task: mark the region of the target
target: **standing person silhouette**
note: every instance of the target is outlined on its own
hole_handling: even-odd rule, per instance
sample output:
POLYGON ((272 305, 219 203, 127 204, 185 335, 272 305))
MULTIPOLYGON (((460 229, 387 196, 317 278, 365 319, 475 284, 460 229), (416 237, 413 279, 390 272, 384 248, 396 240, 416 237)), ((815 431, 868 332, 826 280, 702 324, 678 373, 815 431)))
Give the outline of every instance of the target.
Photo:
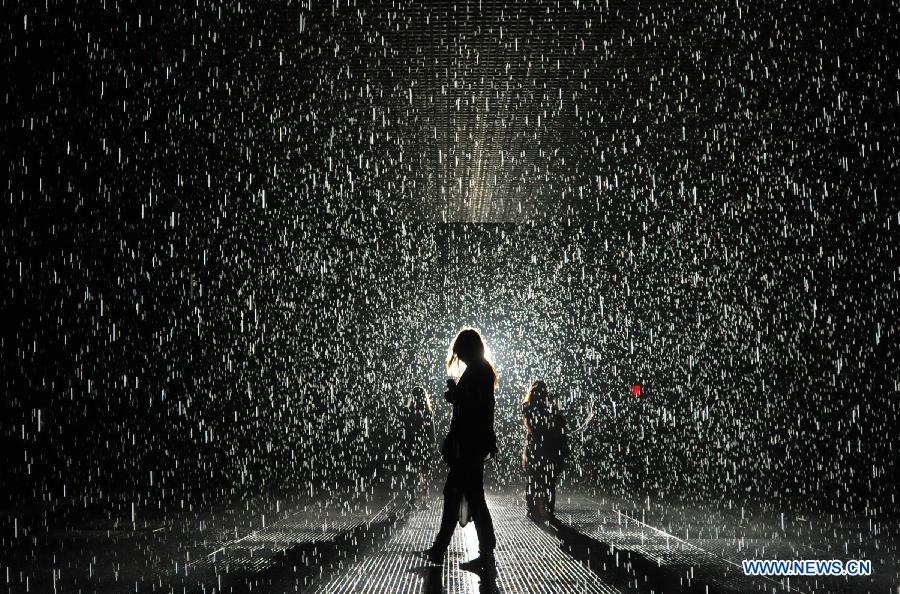
POLYGON ((535 381, 529 389, 523 402, 523 415, 522 420, 525 431, 525 441, 522 456, 522 465, 527 477, 526 492, 527 516, 533 519, 543 521, 551 518, 555 515, 556 486, 569 452, 564 418, 560 409, 559 398, 550 393, 544 381, 535 381))
POLYGON ((440 529, 431 548, 425 551, 426 558, 433 563, 442 563, 458 519, 465 523, 468 519, 460 516, 460 506, 464 500, 474 522, 479 543, 479 557, 459 566, 464 569, 478 570, 493 567, 496 540, 491 516, 486 504, 484 490, 484 462, 497 454, 496 436, 493 428, 495 403, 494 394, 497 376, 492 364, 486 359, 484 343, 478 331, 469 327, 461 331, 455 339, 448 357, 448 370, 461 362, 466 367, 458 381, 448 380, 445 397, 453 406, 450 428, 441 448, 441 453, 449 468, 444 490, 444 504, 440 529))
POLYGON ((437 461, 437 453, 431 397, 424 388, 416 386, 412 391, 408 400, 401 409, 402 449, 402 466, 404 470, 408 500, 412 508, 422 507, 428 509, 428 482, 437 461))

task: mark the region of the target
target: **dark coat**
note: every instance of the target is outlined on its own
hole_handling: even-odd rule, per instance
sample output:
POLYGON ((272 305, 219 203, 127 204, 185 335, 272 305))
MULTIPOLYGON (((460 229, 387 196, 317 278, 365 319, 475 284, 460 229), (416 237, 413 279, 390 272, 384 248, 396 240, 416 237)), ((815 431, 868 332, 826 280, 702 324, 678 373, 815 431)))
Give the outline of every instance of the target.
POLYGON ((402 406, 400 416, 402 433, 401 438, 402 450, 401 454, 404 462, 410 468, 419 472, 424 472, 436 462, 437 453, 435 429, 432 412, 426 409, 412 409, 402 406))
POLYGON ((530 430, 526 434, 524 453, 525 464, 529 469, 534 470, 550 467, 560 470, 569 454, 568 442, 565 427, 565 420, 561 413, 552 411, 543 402, 523 406, 523 415, 530 430))
POLYGON ((449 465, 459 461, 482 461, 488 454, 493 455, 497 453, 496 437, 494 426, 495 399, 494 395, 495 373, 487 362, 475 362, 468 366, 457 384, 445 393, 445 398, 454 405, 449 430, 442 447, 442 455, 449 465))

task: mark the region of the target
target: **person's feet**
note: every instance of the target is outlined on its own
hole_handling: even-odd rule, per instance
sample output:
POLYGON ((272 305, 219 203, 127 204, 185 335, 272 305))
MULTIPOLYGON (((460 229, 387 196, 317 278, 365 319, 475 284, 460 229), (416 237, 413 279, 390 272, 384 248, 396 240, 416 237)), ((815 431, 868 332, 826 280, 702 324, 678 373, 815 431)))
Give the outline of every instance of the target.
POLYGON ((431 509, 431 507, 427 500, 421 499, 411 499, 407 502, 411 512, 412 511, 427 510, 431 509))
POLYGON ((545 510, 534 509, 526 511, 526 517, 535 522, 540 523, 554 521, 555 517, 553 513, 545 510))
POLYGON ((421 553, 424 558, 431 563, 436 564, 442 564, 444 559, 445 551, 432 546, 421 553))
POLYGON ((495 558, 493 552, 489 551, 490 552, 483 552, 476 558, 467 562, 461 563, 459 564, 460 569, 471 571, 479 571, 489 569, 495 567, 495 558))

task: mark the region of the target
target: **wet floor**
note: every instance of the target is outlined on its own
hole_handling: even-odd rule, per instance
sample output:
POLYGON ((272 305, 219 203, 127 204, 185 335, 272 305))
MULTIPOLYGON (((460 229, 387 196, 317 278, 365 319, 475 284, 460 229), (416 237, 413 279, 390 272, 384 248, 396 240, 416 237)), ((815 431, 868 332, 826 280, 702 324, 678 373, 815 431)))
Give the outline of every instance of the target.
POLYGON ((898 593, 898 543, 896 526, 873 527, 857 517, 801 516, 771 510, 728 508, 649 500, 639 502, 584 492, 561 492, 555 521, 536 523, 526 518, 518 491, 492 492, 487 497, 498 535, 495 571, 477 573, 460 569, 460 564, 478 555, 478 543, 473 524, 456 531, 443 565, 427 564, 418 553, 429 546, 439 523, 440 499, 432 497, 427 508, 411 507, 399 491, 384 489, 362 493, 262 496, 207 508, 188 506, 165 510, 69 510, 43 515, 44 530, 35 517, 15 521, 18 537, 4 540, 0 573, 7 592, 252 592, 383 593, 545 592, 598 593, 625 592, 867 592, 898 593), (740 560, 745 559, 872 559, 874 575, 864 578, 750 579, 742 574, 740 560))

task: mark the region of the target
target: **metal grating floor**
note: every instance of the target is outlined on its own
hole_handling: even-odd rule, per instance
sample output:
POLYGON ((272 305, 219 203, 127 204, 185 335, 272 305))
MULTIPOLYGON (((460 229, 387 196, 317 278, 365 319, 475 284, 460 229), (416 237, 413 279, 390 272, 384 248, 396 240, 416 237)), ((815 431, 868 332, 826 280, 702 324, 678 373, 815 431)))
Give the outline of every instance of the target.
POLYGON ((524 517, 522 501, 513 495, 495 496, 488 495, 488 504, 494 519, 498 542, 496 551, 497 569, 495 578, 483 579, 477 574, 459 569, 459 564, 478 555, 478 545, 474 525, 456 530, 442 568, 429 566, 416 554, 430 545, 438 527, 440 516, 440 500, 434 499, 431 509, 414 511, 409 514, 405 523, 373 554, 368 555, 349 565, 315 590, 319 593, 384 592, 410 594, 420 592, 444 592, 448 594, 470 592, 607 594, 619 591, 600 580, 595 574, 561 550, 557 539, 524 517))
POLYGON ((607 544, 614 550, 629 551, 653 563, 663 571, 678 575, 685 586, 700 585, 722 592, 788 591, 783 585, 773 580, 753 579, 746 577, 737 563, 645 523, 618 510, 604 508, 589 497, 573 496, 558 504, 558 517, 561 522, 598 541, 607 544))
POLYGON ((440 498, 433 498, 431 509, 411 511, 393 491, 381 491, 364 498, 332 497, 243 502, 220 509, 151 518, 136 528, 89 517, 51 530, 31 547, 3 560, 4 592, 138 592, 230 594, 253 592, 404 593, 429 592, 638 592, 642 594, 724 594, 734 592, 806 592, 811 594, 896 591, 896 542, 889 534, 852 554, 871 559, 877 571, 870 579, 822 578, 748 579, 737 566, 742 558, 775 555, 779 558, 840 556, 841 540, 831 543, 825 540, 841 529, 862 540, 871 537, 867 524, 858 523, 858 533, 848 532, 852 519, 807 518, 786 532, 776 530, 785 520, 755 516, 752 522, 740 523, 732 517, 666 503, 655 508, 634 507, 632 502, 563 491, 558 504, 558 521, 540 526, 524 518, 521 492, 488 495, 498 535, 497 573, 485 578, 459 569, 459 564, 476 556, 478 545, 473 525, 456 531, 447 559, 441 568, 427 564, 416 554, 429 546, 439 524, 440 498))
POLYGON ((299 544, 327 542, 355 526, 375 522, 385 517, 389 506, 396 502, 379 502, 380 509, 373 509, 370 504, 351 508, 332 502, 317 503, 313 510, 303 509, 236 539, 222 542, 218 548, 205 556, 183 566, 186 573, 207 567, 215 567, 226 572, 237 570, 258 571, 269 567, 280 554, 299 544))

